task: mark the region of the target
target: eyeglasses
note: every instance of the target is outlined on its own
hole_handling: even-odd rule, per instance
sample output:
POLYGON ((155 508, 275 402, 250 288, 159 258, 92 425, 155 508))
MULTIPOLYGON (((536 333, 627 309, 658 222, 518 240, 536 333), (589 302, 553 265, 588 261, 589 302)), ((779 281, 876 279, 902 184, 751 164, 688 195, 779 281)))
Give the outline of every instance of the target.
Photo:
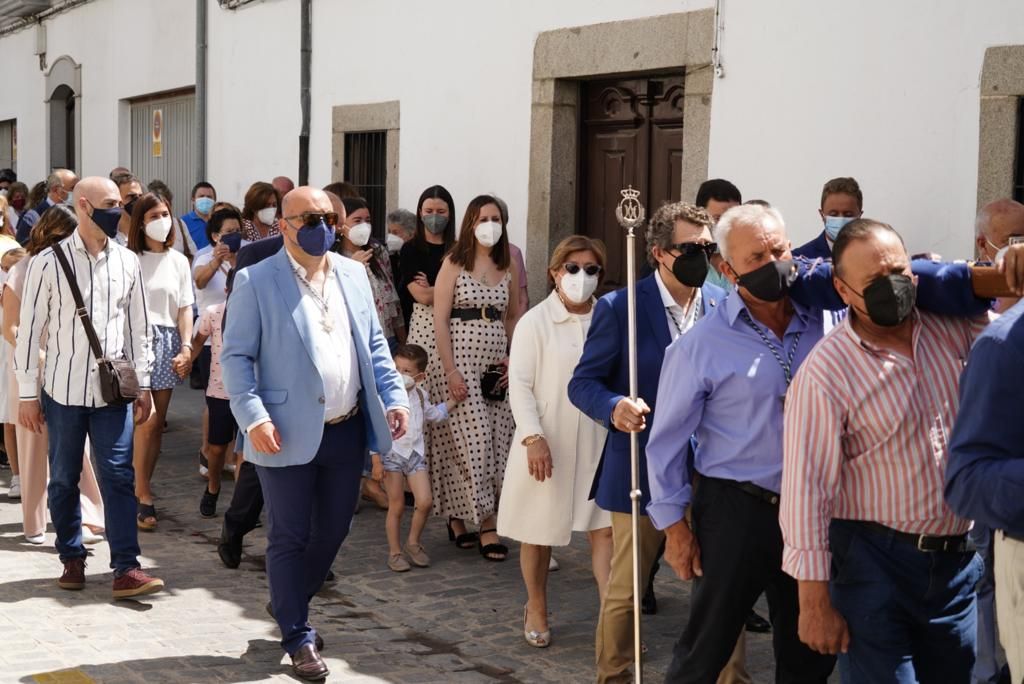
POLYGON ((333 227, 338 224, 339 214, 335 212, 318 213, 316 212, 305 212, 301 214, 287 217, 283 217, 285 221, 301 220, 304 227, 315 227, 319 225, 322 220, 327 226, 333 227))
POLYGON ((596 276, 601 272, 602 268, 600 265, 594 264, 590 264, 581 267, 580 265, 573 262, 567 262, 563 264, 563 268, 568 274, 573 275, 577 274, 582 269, 587 276, 596 276))
POLYGON ((673 244, 668 246, 668 250, 676 250, 688 257, 696 255, 700 252, 704 252, 709 258, 718 253, 718 245, 713 242, 702 243, 692 242, 673 244))

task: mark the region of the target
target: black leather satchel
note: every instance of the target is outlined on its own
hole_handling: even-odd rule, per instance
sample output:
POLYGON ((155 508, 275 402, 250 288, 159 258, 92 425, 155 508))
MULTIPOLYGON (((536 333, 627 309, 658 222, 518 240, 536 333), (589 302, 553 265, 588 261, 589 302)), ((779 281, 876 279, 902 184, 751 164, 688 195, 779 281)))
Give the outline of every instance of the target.
POLYGON ((140 391, 139 380, 133 364, 125 358, 111 359, 105 357, 76 280, 62 247, 58 242, 53 249, 71 288, 76 308, 76 314, 80 319, 97 362, 101 394, 103 401, 109 405, 128 405, 138 398, 140 391))

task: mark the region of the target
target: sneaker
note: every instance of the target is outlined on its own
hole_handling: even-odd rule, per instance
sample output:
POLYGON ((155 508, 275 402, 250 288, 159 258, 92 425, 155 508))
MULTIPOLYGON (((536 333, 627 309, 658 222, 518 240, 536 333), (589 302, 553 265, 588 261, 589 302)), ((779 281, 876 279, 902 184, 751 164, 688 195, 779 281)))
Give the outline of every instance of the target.
POLYGON ((425 551, 424 547, 420 544, 413 545, 411 544, 407 544, 404 549, 405 554, 407 555, 413 565, 422 568, 430 567, 430 558, 425 551))
POLYGON ((20 475, 12 475, 9 491, 7 495, 9 499, 20 499, 21 497, 20 475))
POLYGON ((233 474, 236 472, 237 468, 236 464, 232 463, 224 464, 223 472, 233 474))
POLYGON ((198 453, 199 457, 199 475, 204 478, 208 478, 208 461, 206 457, 200 448, 198 453))
POLYGON ((389 555, 387 565, 393 572, 406 572, 410 570, 411 566, 401 553, 389 555))
POLYGON ((199 506, 199 510, 202 517, 207 518, 212 518, 216 516, 217 500, 218 502, 219 493, 213 493, 209 492, 208 488, 204 487, 204 491, 199 506))
POLYGON ((41 533, 36 535, 25 535, 25 541, 31 544, 36 545, 42 545, 45 541, 45 533, 41 533))
POLYGON ((104 535, 101 533, 94 532, 86 526, 82 526, 82 538, 84 544, 96 544, 104 541, 104 535))
POLYGON ((549 559, 549 565, 548 569, 550 573, 551 572, 557 571, 560 569, 560 565, 552 554, 549 559))
POLYGON ((139 596, 157 592, 164 588, 164 582, 160 579, 152 577, 140 568, 136 567, 113 579, 112 593, 114 598, 125 598, 139 596))
POLYGON ((58 582, 58 586, 63 589, 70 590, 80 590, 84 588, 85 584, 85 570, 86 564, 84 558, 73 558, 63 562, 64 567, 64 571, 58 582))

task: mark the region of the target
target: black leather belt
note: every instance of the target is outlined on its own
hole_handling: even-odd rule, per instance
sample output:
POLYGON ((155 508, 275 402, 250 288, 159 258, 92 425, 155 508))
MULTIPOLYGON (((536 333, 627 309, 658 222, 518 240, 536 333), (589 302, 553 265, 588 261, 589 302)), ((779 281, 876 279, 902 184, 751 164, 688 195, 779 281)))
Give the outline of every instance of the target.
POLYGON ((728 486, 738 489, 772 506, 778 506, 780 498, 779 494, 750 482, 732 480, 719 478, 704 477, 701 479, 716 481, 728 486))
POLYGON ((502 310, 492 306, 475 308, 462 308, 452 309, 450 318, 463 321, 482 320, 486 322, 501 321, 504 312, 502 310))
POLYGON ((974 546, 968 539, 967 534, 944 536, 908 533, 897 530, 873 521, 849 521, 855 523, 864 529, 876 535, 882 535, 910 545, 922 552, 931 553, 965 553, 974 551, 974 546))

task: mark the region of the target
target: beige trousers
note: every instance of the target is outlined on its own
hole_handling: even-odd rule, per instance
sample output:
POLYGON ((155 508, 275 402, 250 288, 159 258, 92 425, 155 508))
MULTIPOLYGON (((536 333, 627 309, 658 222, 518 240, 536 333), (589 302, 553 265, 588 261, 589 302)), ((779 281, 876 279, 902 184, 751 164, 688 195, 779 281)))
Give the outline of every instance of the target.
MULTIPOLYGON (((26 537, 45 533, 47 518, 48 449, 48 435, 46 427, 40 435, 17 424, 17 410, 19 391, 12 371, 8 371, 11 388, 12 417, 15 421, 22 492, 23 530, 26 537)), ((82 524, 99 529, 104 529, 104 509, 98 484, 89 454, 87 444, 83 459, 83 468, 79 485, 81 497, 82 524)))
POLYGON ((1024 543, 1005 536, 1003 532, 997 530, 994 535, 994 567, 996 611, 1000 641, 1005 651, 1011 672, 1011 680, 1017 682, 1024 681, 1024 543))
MULTIPOLYGON (((634 659, 632 569, 632 523, 630 514, 612 512, 613 548, 612 567, 605 599, 602 604, 596 634, 596 651, 597 683, 602 684, 627 684, 633 680, 630 668, 634 659)), ((647 516, 640 516, 639 563, 641 575, 641 593, 645 592, 649 576, 665 534, 655 528, 647 516)), ((719 676, 718 684, 751 684, 752 680, 745 668, 745 637, 742 631, 730 660, 719 676)))

